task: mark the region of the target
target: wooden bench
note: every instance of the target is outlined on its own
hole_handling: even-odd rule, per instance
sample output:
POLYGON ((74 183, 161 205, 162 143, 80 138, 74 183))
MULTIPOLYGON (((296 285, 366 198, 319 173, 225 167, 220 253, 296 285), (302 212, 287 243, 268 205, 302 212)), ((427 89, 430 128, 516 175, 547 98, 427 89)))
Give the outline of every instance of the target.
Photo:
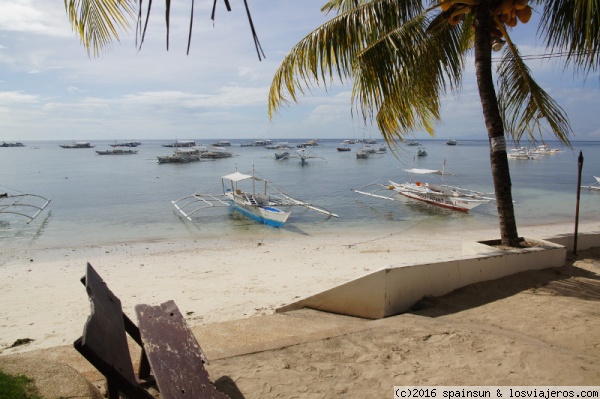
POLYGON ((88 262, 85 275, 82 279, 91 302, 91 314, 85 323, 83 335, 74 342, 74 346, 106 379, 108 399, 119 399, 119 392, 131 399, 155 399, 146 389, 147 383, 155 381, 163 399, 174 399, 229 398, 225 394, 217 390, 211 382, 203 364, 206 360, 200 347, 173 300, 158 306, 142 305, 135 306, 140 320, 139 328, 123 313, 120 300, 110 291, 105 283, 88 262), (127 334, 141 347, 140 367, 136 376, 128 347, 127 334))

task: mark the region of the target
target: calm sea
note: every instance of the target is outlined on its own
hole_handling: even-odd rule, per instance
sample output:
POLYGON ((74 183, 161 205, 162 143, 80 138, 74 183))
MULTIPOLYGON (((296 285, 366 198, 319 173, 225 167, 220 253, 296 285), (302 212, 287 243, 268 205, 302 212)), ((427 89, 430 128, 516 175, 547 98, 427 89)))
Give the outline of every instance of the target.
MULTIPOLYGON (((429 155, 415 158, 416 147, 400 146, 396 157, 388 150, 386 154, 373 154, 367 159, 356 159, 355 152, 359 144, 351 145, 352 152, 337 152, 341 140, 319 140, 319 145, 308 149, 315 157, 302 167, 298 159, 274 160, 275 151, 259 147, 241 147, 242 140, 231 140, 233 157, 185 164, 158 164, 156 156, 172 154, 172 150, 161 145, 171 141, 143 141, 136 155, 98 156, 94 150, 109 149, 112 141, 93 141, 94 149, 64 149, 58 146, 64 142, 24 142, 25 147, 0 148, 0 193, 36 193, 53 199, 47 210, 31 223, 0 214, 0 242, 3 248, 74 246, 150 240, 167 240, 237 234, 260 237, 270 227, 259 225, 225 209, 206 209, 192 223, 180 217, 170 202, 199 190, 221 193, 221 176, 235 171, 250 172, 253 166, 258 176, 266 178, 283 191, 297 198, 322 206, 339 215, 339 219, 328 218, 296 207, 281 234, 342 233, 351 229, 373 228, 407 230, 419 226, 465 229, 497 226, 497 214, 494 205, 482 205, 467 215, 408 200, 400 202, 385 201, 356 194, 352 190, 374 182, 407 181, 408 177, 404 169, 412 167, 442 169, 445 160, 447 171, 456 175, 445 177, 445 183, 493 193, 487 141, 461 141, 455 146, 449 146, 443 141, 421 141, 429 155)), ((584 157, 582 184, 592 184, 594 175, 600 176, 600 142, 574 142, 573 149, 561 148, 558 143, 550 142, 551 148, 560 148, 562 152, 529 161, 509 160, 518 226, 573 221, 575 216, 579 151, 584 157)), ((600 220, 600 191, 582 190, 580 204, 580 220, 600 220)), ((284 140, 294 146, 306 140, 284 140)), ((215 140, 196 140, 200 144, 209 144, 215 140)))

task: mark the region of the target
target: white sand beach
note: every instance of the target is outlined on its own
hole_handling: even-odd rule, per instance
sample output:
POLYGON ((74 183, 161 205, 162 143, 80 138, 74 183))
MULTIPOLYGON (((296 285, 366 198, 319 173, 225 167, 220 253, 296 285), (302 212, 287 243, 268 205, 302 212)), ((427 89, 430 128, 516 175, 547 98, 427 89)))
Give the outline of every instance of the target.
MULTIPOLYGON (((207 334, 215 323, 232 322, 272 313, 278 307, 389 265, 415 264, 461 257, 462 241, 498 238, 497 230, 453 231, 415 229, 408 232, 373 230, 327 236, 270 234, 267 228, 263 237, 231 237, 175 242, 130 243, 78 248, 36 248, 0 253, 0 357, 68 346, 79 337, 90 310, 85 290, 79 281, 87 262, 91 263, 122 302, 125 313, 134 316, 133 307, 140 303, 158 304, 173 299, 196 333, 207 334), (9 348, 16 340, 27 338, 34 340, 26 345, 9 348)), ((559 385, 572 381, 573 385, 600 385, 600 316, 597 292, 577 298, 579 304, 575 307, 549 288, 547 275, 534 292, 521 292, 507 284, 487 285, 483 301, 480 292, 463 291, 451 300, 424 311, 429 321, 410 314, 377 321, 383 325, 334 339, 303 344, 280 350, 216 360, 208 366, 212 377, 228 375, 246 397, 369 397, 370 392, 390 393, 393 385, 445 384, 500 385, 507 383, 559 385), (404 366, 391 367, 382 355, 404 366), (561 318, 568 324, 573 317, 579 321, 563 327, 561 318), (570 364, 576 369, 563 370, 563 366, 570 364), (496 330, 507 329, 511 332, 498 334, 496 330), (538 361, 540 369, 531 368, 538 361), (285 394, 293 387, 295 394, 285 394), (447 310, 453 306, 461 311, 447 310)), ((544 238, 573 233, 573 225, 520 226, 520 236, 544 238)), ((587 288, 597 287, 600 265, 593 259, 585 264, 593 283, 587 288)), ((579 233, 600 231, 600 222, 579 225, 579 233)), ((528 284, 544 274, 538 270, 528 277, 528 284)))
MULTIPOLYGON (((30 345, 13 349, 4 349, 4 353, 70 344, 79 335, 90 310, 85 289, 78 280, 84 275, 86 262, 90 262, 120 299, 126 313, 133 315, 133 307, 139 303, 157 304, 172 299, 187 316, 189 325, 199 325, 272 313, 278 307, 389 265, 422 263, 460 257, 462 241, 498 238, 497 230, 464 231, 429 231, 425 228, 402 231, 363 230, 358 233, 349 232, 333 236, 281 235, 277 230, 266 228, 263 237, 217 237, 210 239, 170 242, 132 243, 75 248, 50 248, 28 249, 0 254, 0 348, 6 348, 19 339, 34 339, 30 345)), ((572 232, 572 226, 564 225, 520 227, 519 235, 544 238, 572 232)), ((579 226, 581 232, 600 230, 600 223, 579 226)))

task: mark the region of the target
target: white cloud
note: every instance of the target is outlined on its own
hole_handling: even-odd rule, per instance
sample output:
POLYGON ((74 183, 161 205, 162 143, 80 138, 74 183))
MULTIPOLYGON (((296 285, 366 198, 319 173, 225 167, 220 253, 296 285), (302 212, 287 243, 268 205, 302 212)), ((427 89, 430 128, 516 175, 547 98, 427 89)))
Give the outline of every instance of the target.
POLYGON ((54 36, 66 36, 70 34, 69 24, 63 8, 61 15, 56 6, 58 2, 54 2, 39 0, 2 0, 0 3, 0 30, 40 34, 54 36))
MULTIPOLYGON (((199 119, 203 124, 202 134, 235 138, 256 135, 275 137, 351 137, 362 124, 361 116, 352 117, 351 86, 337 83, 327 92, 317 87, 299 98, 299 104, 284 106, 270 122, 267 113, 267 97, 272 78, 283 56, 302 38, 327 19, 319 12, 323 1, 303 0, 256 1, 249 4, 257 31, 267 58, 259 63, 242 2, 232 2, 233 12, 226 12, 222 2, 218 2, 215 24, 210 19, 212 2, 196 2, 193 36, 190 55, 186 55, 189 20, 189 2, 173 1, 170 52, 165 51, 164 2, 154 2, 148 33, 141 51, 136 50, 134 32, 120 34, 122 40, 98 58, 90 58, 69 25, 62 0, 0 0, 0 110, 0 130, 17 132, 19 139, 72 139, 73 132, 79 132, 90 139, 121 134, 123 138, 132 137, 164 138, 176 131, 197 137, 199 119)), ((528 62, 538 80, 569 113, 578 139, 583 137, 598 138, 598 117, 595 109, 600 99, 595 78, 589 78, 586 86, 573 80, 550 63, 534 61, 528 62)), ((464 87, 458 98, 447 97, 442 110, 443 125, 438 126, 437 137, 486 137, 474 75, 473 59, 470 55, 466 62, 464 87)), ((539 54, 543 51, 529 29, 525 36, 515 29, 514 33, 523 54, 539 54)))
POLYGON ((35 95, 25 94, 21 92, 11 91, 5 92, 0 92, 0 104, 30 104, 39 102, 39 98, 35 95))

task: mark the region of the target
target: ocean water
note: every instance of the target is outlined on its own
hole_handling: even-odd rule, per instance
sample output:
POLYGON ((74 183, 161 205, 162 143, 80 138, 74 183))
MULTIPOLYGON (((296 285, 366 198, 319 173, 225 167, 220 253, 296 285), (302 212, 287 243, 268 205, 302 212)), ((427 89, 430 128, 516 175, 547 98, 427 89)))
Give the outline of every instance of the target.
MULTIPOLYGON (((446 163, 446 171, 456 175, 444 177, 444 183, 493 193, 488 140, 460 141, 457 146, 449 146, 442 140, 421 141, 429 155, 415 158, 416 147, 401 145, 396 153, 373 154, 367 159, 356 159, 355 152, 359 144, 351 145, 352 152, 337 152, 341 140, 319 140, 319 145, 307 150, 315 157, 302 167, 298 159, 274 160, 275 151, 260 147, 241 147, 240 143, 248 140, 231 140, 234 157, 183 164, 158 164, 156 156, 172 154, 172 149, 161 146, 173 140, 143 141, 136 155, 100 156, 94 151, 108 149, 112 141, 92 141, 94 149, 62 149, 57 141, 24 142, 25 147, 0 148, 0 193, 36 193, 53 199, 48 208, 29 224, 22 218, 0 214, 0 246, 6 249, 40 247, 94 245, 153 240, 164 240, 241 235, 260 237, 268 228, 269 234, 301 234, 336 233, 364 229, 395 229, 409 233, 412 228, 467 229, 497 227, 497 213, 494 205, 483 205, 466 214, 442 209, 408 199, 400 202, 381 200, 360 195, 352 191, 373 182, 406 181, 410 178, 404 170, 411 167, 439 169, 446 163), (170 202, 197 191, 222 193, 220 177, 236 170, 249 173, 254 166, 256 174, 292 196, 326 208, 340 217, 331 218, 297 207, 282 229, 260 225, 226 209, 219 208, 203 210, 192 222, 183 219, 170 202)), ((581 150, 584 157, 582 184, 592 184, 600 173, 600 142, 573 142, 573 148, 561 148, 558 143, 549 142, 551 147, 561 149, 560 153, 543 156, 531 161, 509 160, 518 226, 574 221, 577 195, 578 156, 581 150)), ((600 221, 600 191, 581 190, 580 221, 600 221)), ((294 146, 306 140, 283 140, 294 146)), ((208 144, 217 140, 196 140, 200 144, 208 144)), ((421 180, 439 183, 437 177, 421 180)))

